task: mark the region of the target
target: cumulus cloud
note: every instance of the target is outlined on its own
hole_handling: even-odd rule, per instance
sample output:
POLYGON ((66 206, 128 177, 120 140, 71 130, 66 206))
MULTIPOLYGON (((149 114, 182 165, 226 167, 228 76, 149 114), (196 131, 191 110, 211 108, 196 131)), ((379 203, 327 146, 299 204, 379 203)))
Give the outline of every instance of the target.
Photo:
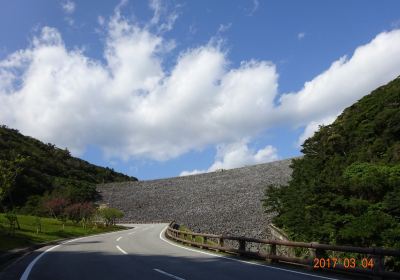
POLYGON ((379 34, 370 42, 357 48, 351 58, 345 56, 332 63, 328 69, 310 81, 305 83, 303 88, 300 91, 281 95, 280 100, 280 104, 277 111, 279 115, 279 119, 284 119, 296 126, 306 126, 306 133, 302 135, 300 141, 304 140, 305 135, 312 135, 311 131, 316 128, 321 124, 328 124, 347 107, 377 87, 386 83, 397 77, 400 73, 400 30, 395 30, 388 32, 383 32, 379 34))
POLYGON ((196 169, 191 171, 185 171, 181 172, 180 176, 184 176, 197 174, 201 173, 210 172, 223 169, 228 169, 240 167, 247 165, 251 165, 260 163, 264 163, 274 161, 278 159, 277 149, 269 144, 263 148, 259 150, 254 150, 249 148, 246 141, 240 141, 235 143, 219 145, 217 148, 217 154, 214 163, 206 170, 200 170, 196 169))
POLYGON ((228 169, 239 167, 246 165, 268 162, 273 161, 278 159, 277 152, 276 148, 269 145, 257 151, 252 150, 248 147, 247 143, 243 142, 240 142, 231 144, 219 146, 217 150, 217 159, 211 166, 209 170, 228 169))
POLYGON ((34 38, 32 47, 14 53, 0 63, 1 84, 0 89, 0 121, 10 126, 18 128, 24 133, 69 149, 76 155, 81 154, 89 144, 100 146, 107 156, 120 158, 141 157, 159 160, 174 158, 188 151, 208 145, 235 141, 245 136, 250 136, 262 129, 263 122, 272 106, 272 100, 276 94, 277 78, 275 68, 271 63, 262 61, 249 61, 234 69, 229 69, 227 54, 217 46, 210 44, 182 52, 169 75, 162 68, 162 54, 169 49, 169 42, 145 28, 141 28, 123 18, 117 11, 108 23, 108 34, 104 49, 105 64, 89 58, 79 49, 67 50, 60 34, 55 28, 45 27, 40 35, 34 38))
POLYGON ((305 128, 301 141, 323 122, 329 122, 346 107, 378 86, 386 83, 400 74, 400 30, 381 33, 370 42, 356 49, 350 58, 344 57, 336 61, 324 72, 305 84, 300 91, 278 95, 278 74, 273 63, 266 61, 252 60, 243 62, 237 67, 231 67, 227 53, 218 44, 210 43, 182 51, 170 69, 163 69, 163 56, 174 48, 174 42, 166 39, 154 26, 158 22, 165 22, 157 12, 159 1, 153 1, 153 25, 142 26, 124 18, 119 11, 123 4, 118 6, 113 16, 103 22, 106 39, 104 45, 104 62, 89 57, 79 48, 67 49, 57 28, 44 27, 27 48, 16 51, 0 62, 0 122, 20 130, 25 134, 68 148, 76 155, 82 154, 88 145, 95 145, 101 148, 106 156, 125 159, 142 158, 157 160, 169 160, 190 151, 213 145, 218 147, 216 160, 209 168, 223 168, 267 161, 276 156, 276 150, 268 146, 258 151, 251 150, 247 145, 259 134, 278 122, 305 128), (280 100, 276 106, 274 100, 280 100))
POLYGON ((182 171, 179 176, 186 176, 200 174, 205 173, 210 171, 205 170, 193 169, 195 170, 187 171, 182 171))

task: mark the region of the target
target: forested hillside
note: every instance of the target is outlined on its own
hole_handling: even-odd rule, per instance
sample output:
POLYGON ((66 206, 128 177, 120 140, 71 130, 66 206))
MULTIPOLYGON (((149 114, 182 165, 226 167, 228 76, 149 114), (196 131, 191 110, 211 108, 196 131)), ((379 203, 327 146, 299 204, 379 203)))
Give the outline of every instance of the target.
POLYGON ((138 179, 116 172, 109 168, 105 168, 94 165, 80 159, 71 156, 68 150, 60 149, 51 144, 45 144, 33 138, 22 135, 16 130, 7 128, 6 126, 0 126, 0 170, 2 182, 0 194, 5 191, 10 193, 3 193, 1 204, 2 208, 10 208, 11 204, 18 207, 26 206, 27 213, 29 207, 34 208, 39 202, 40 198, 44 195, 50 195, 56 193, 79 200, 84 201, 93 199, 96 193, 94 185, 98 183, 127 181, 138 179), (7 172, 11 172, 12 181, 10 186, 3 185, 11 180, 5 176, 7 172), (8 190, 4 190, 7 186, 8 190))
POLYGON ((277 213, 274 222, 287 231, 294 240, 366 246, 386 246, 400 248, 400 77, 390 83, 375 90, 344 111, 333 124, 321 127, 314 136, 306 140, 302 150, 304 157, 293 161, 293 176, 288 185, 280 187, 268 186, 264 203, 267 212, 277 213))

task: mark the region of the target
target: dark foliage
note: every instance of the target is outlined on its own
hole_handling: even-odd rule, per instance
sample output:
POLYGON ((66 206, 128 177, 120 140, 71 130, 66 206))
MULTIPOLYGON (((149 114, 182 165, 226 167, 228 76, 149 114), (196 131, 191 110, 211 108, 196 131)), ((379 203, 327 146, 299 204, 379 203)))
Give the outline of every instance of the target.
POLYGON ((82 203, 77 203, 69 205, 65 210, 66 214, 70 220, 74 221, 76 223, 89 220, 94 214, 96 210, 92 203, 88 202, 84 202, 82 203))
POLYGON ((285 229, 294 240, 366 246, 384 246, 400 248, 400 77, 390 83, 377 89, 344 111, 333 124, 321 127, 314 136, 306 140, 302 150, 304 157, 292 161, 293 177, 287 186, 278 187, 268 186, 264 203, 266 211, 277 214, 274 222, 285 229))
MULTIPOLYGON (((136 178, 127 176, 116 172, 113 169, 96 166, 85 161, 71 156, 68 150, 60 149, 51 144, 45 144, 33 138, 22 135, 16 130, 7 128, 6 126, 0 126, 0 161, 5 162, 12 162, 19 157, 25 158, 19 167, 23 170, 18 175, 15 180, 11 195, 14 204, 18 207, 25 205, 24 212, 28 213, 35 210, 40 203, 40 199, 44 194, 59 193, 68 200, 73 203, 77 203, 94 199, 96 195, 95 184, 122 181, 137 180, 136 178)), ((11 203, 7 197, 1 204, 7 208, 11 203)))

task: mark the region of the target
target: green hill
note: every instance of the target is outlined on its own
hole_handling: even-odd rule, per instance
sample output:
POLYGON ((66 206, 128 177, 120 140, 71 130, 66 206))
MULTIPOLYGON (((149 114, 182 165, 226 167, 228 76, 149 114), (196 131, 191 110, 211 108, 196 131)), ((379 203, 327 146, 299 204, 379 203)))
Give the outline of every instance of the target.
MULTIPOLYGON (((6 166, 10 164, 17 158, 22 158, 24 159, 20 165, 22 172, 15 178, 15 186, 12 190, 11 196, 15 206, 23 206, 28 200, 33 207, 38 197, 55 192, 75 192, 86 191, 87 197, 82 197, 83 200, 92 198, 95 194, 94 184, 100 183, 126 181, 138 179, 113 171, 113 169, 100 167, 89 163, 83 160, 71 156, 68 150, 60 149, 51 144, 45 144, 40 141, 33 138, 22 135, 16 130, 7 128, 6 126, 0 126, 0 163, 6 166)), ((0 204, 6 207, 10 205, 9 196, 6 196, 0 204)), ((78 192, 75 197, 83 194, 78 192)))
POLYGON ((274 222, 288 232, 292 238, 296 240, 365 246, 386 246, 400 248, 400 77, 377 89, 348 108, 330 125, 321 127, 316 133, 303 144, 304 157, 293 161, 293 177, 287 186, 278 187, 268 186, 264 203, 266 211, 277 214, 274 222))

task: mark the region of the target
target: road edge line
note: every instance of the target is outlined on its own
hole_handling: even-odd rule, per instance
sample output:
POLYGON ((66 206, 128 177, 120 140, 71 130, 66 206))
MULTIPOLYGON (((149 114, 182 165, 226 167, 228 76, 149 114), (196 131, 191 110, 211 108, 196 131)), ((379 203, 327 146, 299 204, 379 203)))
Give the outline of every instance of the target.
POLYGON ((166 272, 160 269, 154 268, 153 270, 158 272, 162 274, 177 280, 185 280, 185 279, 172 274, 166 272))
MULTIPOLYGON (((24 271, 20 279, 21 280, 27 280, 31 271, 36 263, 37 263, 42 256, 56 248, 62 245, 77 241, 82 239, 104 235, 120 232, 121 231, 112 231, 114 232, 109 232, 98 234, 86 236, 81 237, 65 241, 60 243, 60 244, 53 246, 49 248, 44 251, 39 255, 32 261, 29 264, 24 271)), ((132 230, 130 229, 125 229, 128 230, 132 230)), ((120 230, 123 231, 125 230, 120 230)))
POLYGON ((44 251, 33 260, 28 266, 25 270, 23 274, 20 279, 21 280, 27 280, 32 269, 38 260, 44 255, 48 252, 51 251, 56 248, 60 246, 62 244, 58 244, 44 251))

